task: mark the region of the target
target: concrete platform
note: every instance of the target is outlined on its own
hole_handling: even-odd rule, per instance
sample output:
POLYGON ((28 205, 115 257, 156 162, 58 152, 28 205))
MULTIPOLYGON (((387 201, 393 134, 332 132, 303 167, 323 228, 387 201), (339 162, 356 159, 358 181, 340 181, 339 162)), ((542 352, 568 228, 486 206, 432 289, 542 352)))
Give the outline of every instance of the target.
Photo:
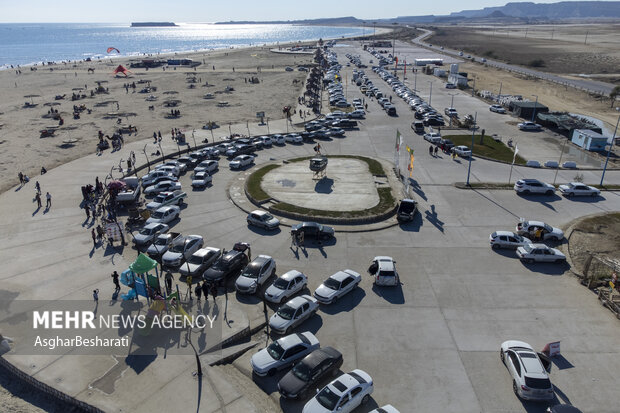
POLYGON ((340 211, 352 211, 370 209, 379 203, 379 199, 374 178, 370 173, 366 163, 356 159, 330 158, 326 171, 326 176, 319 180, 313 178, 314 174, 309 168, 309 164, 307 160, 284 165, 268 173, 264 177, 261 185, 264 191, 277 200, 301 207, 323 210, 340 211))

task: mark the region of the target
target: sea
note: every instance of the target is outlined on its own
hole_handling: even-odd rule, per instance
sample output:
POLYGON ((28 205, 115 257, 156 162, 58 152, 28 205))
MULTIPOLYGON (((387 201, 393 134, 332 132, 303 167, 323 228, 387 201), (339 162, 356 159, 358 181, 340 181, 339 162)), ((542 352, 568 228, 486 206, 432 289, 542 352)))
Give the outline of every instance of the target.
POLYGON ((335 39, 366 34, 367 29, 359 27, 309 26, 286 24, 223 24, 201 23, 177 23, 178 27, 130 27, 130 24, 80 23, 0 23, 0 69, 9 68, 13 65, 31 65, 46 62, 57 62, 81 60, 89 58, 93 60, 106 57, 150 55, 254 46, 323 39, 335 39), (117 48, 109 54, 106 50, 111 47, 117 48))

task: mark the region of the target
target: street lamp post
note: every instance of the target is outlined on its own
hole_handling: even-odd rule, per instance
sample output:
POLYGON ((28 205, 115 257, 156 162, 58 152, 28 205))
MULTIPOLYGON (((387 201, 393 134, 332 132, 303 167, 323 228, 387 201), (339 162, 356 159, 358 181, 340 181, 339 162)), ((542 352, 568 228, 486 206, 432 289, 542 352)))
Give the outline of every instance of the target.
MULTIPOLYGON (((450 108, 452 109, 454 108, 453 104, 454 100, 454 96, 458 95, 455 93, 452 94, 448 94, 451 96, 451 103, 450 108)), ((452 127, 452 124, 453 116, 450 116, 450 120, 449 127, 452 127)))
POLYGON ((194 142, 195 147, 194 148, 196 151, 197 147, 197 146, 195 138, 195 128, 192 132, 192 138, 194 142))
POLYGON ((474 137, 476 129, 477 113, 476 111, 475 113, 474 122, 472 130, 472 138, 471 153, 469 157, 468 167, 467 182, 467 186, 471 185, 470 184, 470 179, 471 161, 473 156, 474 142, 474 137))
POLYGON ((432 106, 432 86, 433 82, 431 81, 429 81, 430 85, 429 102, 429 106, 432 106))
MULTIPOLYGON (((610 144, 609 142, 609 148, 607 154, 605 163, 600 183, 600 187, 601 185, 602 187, 605 174, 609 159, 611 150, 614 144, 617 131, 619 123, 620 123, 620 117, 619 115, 611 142, 610 144)), ((620 107, 616 107, 616 111, 620 111, 620 107)))
POLYGON ((531 121, 533 122, 535 121, 535 117, 537 109, 538 95, 531 95, 536 97, 535 106, 532 114, 532 118, 531 121))

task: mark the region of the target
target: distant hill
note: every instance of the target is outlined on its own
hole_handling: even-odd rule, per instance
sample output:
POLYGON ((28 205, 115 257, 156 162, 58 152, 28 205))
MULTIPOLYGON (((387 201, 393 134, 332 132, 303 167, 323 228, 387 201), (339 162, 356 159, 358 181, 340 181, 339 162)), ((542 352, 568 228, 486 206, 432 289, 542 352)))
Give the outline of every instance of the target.
POLYGON ((352 16, 342 17, 299 20, 257 21, 239 21, 219 22, 215 24, 289 24, 312 25, 353 25, 360 26, 364 24, 372 24, 385 25, 394 23, 405 24, 424 24, 445 22, 482 21, 492 22, 519 23, 526 22, 530 20, 550 20, 608 18, 620 18, 620 1, 566 1, 562 2, 543 4, 528 2, 511 2, 503 6, 491 7, 475 10, 464 10, 447 15, 401 16, 394 18, 366 20, 361 20, 352 16))

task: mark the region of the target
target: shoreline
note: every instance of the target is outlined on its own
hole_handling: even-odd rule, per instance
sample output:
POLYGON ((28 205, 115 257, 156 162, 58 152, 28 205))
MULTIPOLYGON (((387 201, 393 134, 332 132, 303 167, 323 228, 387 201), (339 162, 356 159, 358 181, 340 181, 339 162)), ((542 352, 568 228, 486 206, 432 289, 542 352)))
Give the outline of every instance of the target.
MULTIPOLYGON (((202 53, 223 50, 234 50, 243 48, 262 47, 266 47, 280 45, 280 41, 276 42, 268 42, 260 44, 242 44, 225 47, 216 47, 200 49, 167 51, 165 52, 149 53, 131 52, 136 54, 125 54, 110 56, 91 57, 91 62, 84 59, 64 59, 52 62, 57 65, 84 63, 97 63, 107 59, 121 59, 144 58, 160 56, 171 56, 196 53, 202 53)), ((7 70, 14 70, 15 68, 46 67, 48 61, 38 61, 21 64, 8 63, 0 65, 0 72, 7 70)), ((362 26, 322 25, 287 24, 291 26, 312 27, 349 28, 355 28, 365 30, 362 26)), ((372 37, 373 34, 358 35, 334 37, 326 37, 322 40, 344 40, 362 37, 372 37)), ((319 38, 302 40, 287 40, 283 45, 312 43, 317 42, 319 38)), ((207 23, 180 23, 176 26, 170 29, 181 28, 186 24, 198 24, 224 26, 227 24, 207 23)), ((393 30, 389 28, 380 28, 375 35, 382 35, 393 30)), ((253 25, 268 25, 275 26, 284 24, 263 24, 257 23, 253 25)), ((106 24, 117 25, 120 23, 101 23, 106 24)), ((86 24, 97 24, 95 23, 83 23, 86 24)), ((31 24, 29 23, 19 23, 22 24, 31 24)))

